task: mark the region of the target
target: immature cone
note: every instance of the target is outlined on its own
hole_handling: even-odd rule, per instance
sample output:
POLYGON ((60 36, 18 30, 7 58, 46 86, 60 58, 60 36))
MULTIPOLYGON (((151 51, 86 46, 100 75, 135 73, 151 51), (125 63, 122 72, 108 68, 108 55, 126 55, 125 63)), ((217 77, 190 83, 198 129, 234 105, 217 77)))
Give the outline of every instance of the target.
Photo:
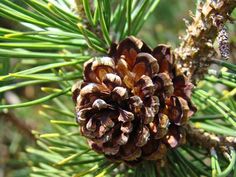
POLYGON ((191 91, 193 86, 185 76, 176 67, 174 57, 169 46, 161 45, 152 50, 142 41, 134 37, 130 37, 123 40, 119 45, 113 44, 109 53, 109 57, 104 57, 90 60, 84 64, 84 80, 73 87, 73 98, 76 104, 77 121, 80 126, 81 134, 88 138, 89 145, 96 151, 104 154, 110 159, 121 161, 131 164, 144 160, 158 160, 163 159, 168 148, 173 148, 183 143, 185 139, 185 135, 181 128, 188 120, 191 115, 196 111, 190 100, 191 91))

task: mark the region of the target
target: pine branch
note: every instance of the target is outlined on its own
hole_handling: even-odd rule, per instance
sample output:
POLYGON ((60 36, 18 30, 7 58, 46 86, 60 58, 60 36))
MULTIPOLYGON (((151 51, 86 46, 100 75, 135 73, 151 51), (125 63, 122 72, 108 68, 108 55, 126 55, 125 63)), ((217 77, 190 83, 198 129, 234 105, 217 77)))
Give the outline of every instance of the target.
MULTIPOLYGON (((159 3, 159 0, 142 1, 132 0, 111 1, 107 0, 74 0, 77 12, 71 9, 71 1, 65 0, 38 0, 22 1, 29 8, 24 8, 9 0, 0 0, 0 15, 20 23, 27 22, 38 28, 29 27, 25 32, 19 29, 11 30, 0 27, 0 49, 1 55, 7 59, 9 66, 11 57, 22 61, 20 68, 13 66, 1 74, 0 80, 6 83, 0 89, 0 93, 29 85, 44 83, 42 90, 49 95, 35 100, 14 105, 0 105, 0 109, 28 106, 43 103, 50 100, 50 105, 43 105, 44 110, 40 110, 39 115, 51 122, 51 128, 48 133, 42 134, 34 130, 34 134, 37 139, 37 148, 28 148, 27 152, 34 157, 31 176, 84 176, 88 175, 101 176, 132 176, 145 176, 152 177, 179 176, 183 177, 192 176, 210 176, 210 164, 204 164, 205 160, 210 160, 210 153, 206 154, 206 149, 211 153, 211 157, 215 156, 212 150, 228 155, 229 164, 226 171, 218 172, 219 176, 226 176, 229 172, 234 171, 233 167, 236 163, 235 153, 229 157, 228 148, 233 152, 236 145, 235 119, 236 111, 236 105, 234 101, 236 74, 225 70, 217 71, 208 69, 209 63, 215 63, 220 66, 224 66, 232 71, 236 71, 235 65, 211 58, 215 53, 212 46, 218 32, 216 21, 221 17, 221 23, 225 24, 236 5, 236 0, 204 0, 205 4, 199 4, 197 13, 192 24, 188 26, 187 33, 181 45, 176 51, 179 64, 191 74, 194 80, 200 79, 208 71, 205 81, 195 90, 191 98, 198 107, 198 112, 195 118, 191 119, 192 123, 200 126, 190 127, 191 123, 186 126, 187 136, 187 143, 196 147, 183 146, 175 150, 170 150, 167 156, 169 163, 165 170, 161 169, 156 172, 156 163, 148 162, 137 167, 136 170, 127 166, 123 167, 109 161, 103 156, 94 152, 89 147, 85 138, 79 133, 72 109, 71 100, 62 95, 68 96, 73 79, 80 79, 82 63, 93 56, 99 56, 106 52, 111 41, 117 42, 129 35, 137 35, 143 25, 159 3), (231 89, 220 93, 215 87, 215 83, 221 83, 231 89), (54 81, 53 85, 47 84, 54 81), (200 145, 204 150, 199 149, 200 145), (208 133, 203 131, 213 132, 208 133)), ((29 133, 28 129, 16 114, 8 118, 20 129, 29 133)), ((225 161, 219 156, 218 160, 211 162, 213 172, 217 166, 225 167, 225 161)), ((157 162, 162 164, 165 159, 157 162)), ((170 137, 171 141, 176 137, 170 137)))
POLYGON ((204 4, 200 3, 198 4, 196 16, 192 15, 193 21, 191 25, 187 25, 187 34, 183 38, 182 42, 176 50, 176 55, 179 60, 179 64, 183 66, 183 70, 189 72, 194 82, 195 81, 203 77, 206 72, 209 65, 210 58, 215 54, 213 47, 213 43, 217 36, 218 32, 217 26, 215 22, 220 16, 220 22, 223 26, 229 19, 229 15, 233 10, 236 6, 236 0, 219 0, 215 1, 211 0, 207 0, 204 4))
POLYGON ((186 134, 187 142, 191 145, 195 146, 199 146, 205 149, 210 150, 213 148, 224 151, 225 150, 221 148, 224 147, 232 147, 236 148, 236 137, 226 136, 220 136, 212 133, 204 132, 202 129, 196 128, 189 124, 185 126, 186 130, 186 134))
POLYGON ((4 113, 5 112, 0 112, 0 117, 7 121, 11 122, 16 128, 26 136, 33 140, 34 141, 36 140, 34 135, 31 132, 32 128, 23 121, 21 120, 19 120, 19 118, 15 116, 16 115, 12 112, 4 113))
POLYGON ((82 0, 74 0, 74 1, 76 5, 76 10, 80 17, 82 19, 86 17, 86 15, 83 7, 82 0))

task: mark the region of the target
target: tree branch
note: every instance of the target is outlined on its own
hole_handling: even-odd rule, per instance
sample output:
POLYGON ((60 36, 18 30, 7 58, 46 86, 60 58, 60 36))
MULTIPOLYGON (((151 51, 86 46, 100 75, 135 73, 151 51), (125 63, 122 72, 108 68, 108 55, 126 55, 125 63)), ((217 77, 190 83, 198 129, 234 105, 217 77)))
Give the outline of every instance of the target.
POLYGON ((30 139, 35 140, 35 138, 33 134, 31 132, 31 127, 30 127, 27 125, 21 120, 20 120, 11 112, 6 113, 0 112, 0 117, 4 118, 7 121, 11 122, 17 129, 30 138, 30 139))
POLYGON ((220 21, 223 26, 229 18, 229 15, 233 10, 236 6, 236 0, 206 0, 205 4, 199 3, 197 10, 196 15, 190 15, 193 19, 192 24, 187 26, 186 34, 183 38, 179 48, 177 48, 175 52, 183 71, 187 72, 194 82, 202 77, 206 72, 209 65, 209 60, 215 53, 213 47, 213 43, 217 36, 218 32, 218 27, 215 23, 216 18, 220 17, 220 21))
POLYGON ((210 151, 212 147, 218 150, 222 150, 222 147, 232 147, 236 148, 236 137, 219 136, 217 135, 208 133, 203 131, 203 130, 196 128, 195 128, 189 124, 188 124, 185 126, 186 130, 186 139, 188 144, 195 146, 199 146, 210 151))

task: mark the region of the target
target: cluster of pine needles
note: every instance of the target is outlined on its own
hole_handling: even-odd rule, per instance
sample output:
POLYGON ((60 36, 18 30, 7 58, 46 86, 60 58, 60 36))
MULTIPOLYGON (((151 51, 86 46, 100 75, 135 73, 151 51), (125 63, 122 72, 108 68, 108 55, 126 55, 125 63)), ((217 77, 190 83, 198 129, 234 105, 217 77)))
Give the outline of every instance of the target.
MULTIPOLYGON (((143 26, 145 22, 159 4, 159 0, 93 0, 93 4, 88 0, 77 0, 73 1, 67 0, 19 0, 20 3, 9 0, 0 0, 0 16, 10 21, 17 22, 19 28, 12 29, 0 27, 0 81, 1 115, 23 111, 28 107, 40 106, 39 114, 32 111, 30 117, 31 121, 39 122, 36 117, 40 117, 49 128, 47 133, 31 131, 36 139, 36 146, 28 147, 25 151, 27 164, 31 167, 30 177, 50 177, 59 176, 63 177, 98 176, 115 176, 156 177, 154 176, 169 177, 173 176, 186 177, 210 176, 217 177, 236 176, 236 153, 234 147, 228 147, 228 151, 224 153, 213 148, 209 151, 205 149, 192 146, 188 144, 168 152, 167 163, 164 167, 160 167, 154 162, 146 162, 132 168, 119 163, 113 163, 109 161, 102 155, 96 153, 89 148, 85 138, 80 135, 77 123, 75 121, 74 106, 71 100, 71 88, 75 80, 82 79, 83 63, 93 57, 97 57, 106 55, 107 50, 112 42, 121 40, 130 35, 136 36, 143 26), (23 99, 23 102, 11 102, 6 95, 27 86, 40 87, 36 94, 37 98, 31 100, 23 99)), ((204 78, 199 82, 192 95, 192 100, 199 110, 190 120, 190 124, 194 127, 213 134, 224 136, 236 137, 236 104, 235 100, 236 88, 236 66, 227 61, 215 60, 215 67, 209 69, 204 78)))

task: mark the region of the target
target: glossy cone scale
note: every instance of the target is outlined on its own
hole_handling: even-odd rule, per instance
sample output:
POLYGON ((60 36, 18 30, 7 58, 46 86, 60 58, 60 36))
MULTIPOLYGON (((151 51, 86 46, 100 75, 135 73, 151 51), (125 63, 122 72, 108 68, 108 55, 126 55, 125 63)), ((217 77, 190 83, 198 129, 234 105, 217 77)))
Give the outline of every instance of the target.
POLYGON ((145 160, 159 160, 164 158, 168 148, 174 148, 185 142, 185 136, 182 127, 194 113, 196 109, 190 101, 190 97, 193 86, 187 78, 176 68, 174 56, 168 46, 160 45, 152 50, 142 41, 134 37, 129 37, 117 45, 113 44, 109 52, 109 56, 87 61, 84 65, 84 80, 74 85, 73 90, 73 98, 76 105, 77 121, 80 127, 81 134, 88 138, 88 142, 92 149, 99 153, 103 153, 110 159, 118 161, 122 161, 131 164, 145 160))

